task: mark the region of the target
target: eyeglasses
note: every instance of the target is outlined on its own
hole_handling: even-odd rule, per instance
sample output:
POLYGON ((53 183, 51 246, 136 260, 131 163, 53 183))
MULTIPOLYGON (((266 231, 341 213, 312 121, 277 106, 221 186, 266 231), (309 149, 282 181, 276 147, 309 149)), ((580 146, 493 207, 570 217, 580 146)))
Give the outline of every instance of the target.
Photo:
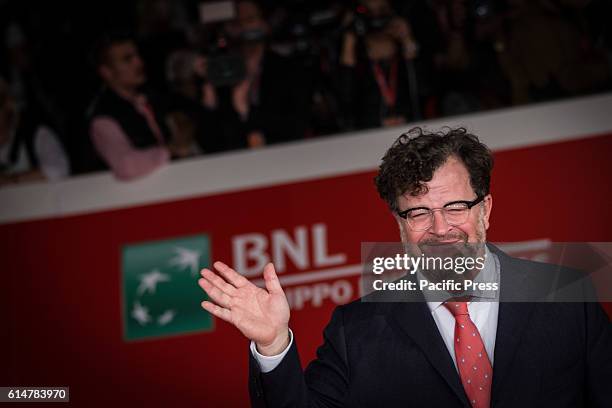
POLYGON ((429 229, 433 224, 433 211, 441 211, 446 221, 450 225, 457 226, 466 222, 471 208, 483 201, 484 196, 478 196, 475 200, 471 201, 460 200, 447 203, 442 208, 432 209, 425 207, 420 207, 412 208, 402 211, 396 212, 400 217, 406 219, 409 226, 413 231, 424 231, 429 229))

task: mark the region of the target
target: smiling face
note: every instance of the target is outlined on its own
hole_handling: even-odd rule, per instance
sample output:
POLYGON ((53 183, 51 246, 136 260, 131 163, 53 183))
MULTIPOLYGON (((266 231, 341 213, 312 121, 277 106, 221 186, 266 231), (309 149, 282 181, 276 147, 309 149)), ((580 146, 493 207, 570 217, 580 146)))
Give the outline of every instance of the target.
MULTIPOLYGON (((396 214, 396 218, 399 225, 402 241, 405 243, 430 244, 463 242, 478 243, 485 242, 492 205, 492 198, 489 193, 482 202, 473 207, 470 211, 466 222, 458 226, 448 225, 441 211, 434 211, 432 226, 424 231, 413 231, 405 220, 396 214)), ((471 201, 475 199, 477 195, 471 185, 468 171, 464 164, 454 156, 450 156, 434 173, 432 179, 424 184, 427 188, 427 192, 418 196, 412 196, 408 194, 400 195, 397 200, 397 206, 400 211, 416 207, 426 207, 432 209, 442 208, 447 203, 460 200, 471 201)))

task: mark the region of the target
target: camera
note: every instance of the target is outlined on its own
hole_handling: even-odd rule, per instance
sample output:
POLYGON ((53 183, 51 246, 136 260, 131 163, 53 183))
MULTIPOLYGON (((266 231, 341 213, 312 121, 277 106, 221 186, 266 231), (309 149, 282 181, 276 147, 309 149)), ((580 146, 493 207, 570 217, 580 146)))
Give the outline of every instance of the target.
MULTIPOLYGON (((244 59, 235 49, 235 42, 244 38, 234 39, 225 32, 224 25, 235 18, 236 14, 234 1, 202 2, 199 7, 200 21, 206 29, 206 36, 204 52, 207 56, 207 79, 214 87, 232 86, 243 80, 246 76, 246 68, 244 59)), ((261 40, 261 33, 245 32, 241 37, 245 37, 247 41, 261 40)))
POLYGON ((387 13, 380 15, 373 15, 367 7, 363 5, 359 5, 356 9, 355 12, 351 27, 350 27, 357 35, 362 36, 367 34, 384 30, 392 19, 393 17, 392 13, 387 13))
MULTIPOLYGON (((207 51, 208 58, 207 61, 207 79, 214 87, 232 86, 243 80, 246 76, 246 66, 243 58, 240 54, 236 53, 225 47, 210 47, 207 51)), ((223 40, 218 41, 223 43, 223 40)))

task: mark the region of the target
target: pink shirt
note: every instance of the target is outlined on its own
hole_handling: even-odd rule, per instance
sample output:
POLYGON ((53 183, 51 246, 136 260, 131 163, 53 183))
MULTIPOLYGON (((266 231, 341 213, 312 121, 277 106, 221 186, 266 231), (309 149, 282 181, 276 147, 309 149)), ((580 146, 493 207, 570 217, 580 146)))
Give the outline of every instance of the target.
POLYGON ((169 162, 170 158, 170 153, 166 147, 162 146, 158 146, 141 149, 134 148, 126 135, 116 120, 108 116, 98 116, 92 122, 90 133, 94 144, 98 152, 105 160, 111 169, 116 178, 125 181, 139 178, 151 173, 158 168, 169 162))

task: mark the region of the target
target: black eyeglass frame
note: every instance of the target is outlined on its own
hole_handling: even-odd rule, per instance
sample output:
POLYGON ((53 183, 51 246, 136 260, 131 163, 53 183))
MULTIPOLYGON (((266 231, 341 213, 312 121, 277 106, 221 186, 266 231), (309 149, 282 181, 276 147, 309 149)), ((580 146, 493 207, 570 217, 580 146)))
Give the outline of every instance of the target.
POLYGON ((468 211, 470 209, 484 200, 485 196, 478 195, 476 199, 471 201, 465 200, 459 200, 450 202, 446 204, 441 208, 431 209, 427 207, 416 207, 401 211, 397 211, 398 216, 402 218, 407 220, 408 214, 412 211, 421 209, 422 210, 428 210, 431 214, 435 210, 441 210, 446 208, 449 206, 457 204, 466 204, 468 211))

